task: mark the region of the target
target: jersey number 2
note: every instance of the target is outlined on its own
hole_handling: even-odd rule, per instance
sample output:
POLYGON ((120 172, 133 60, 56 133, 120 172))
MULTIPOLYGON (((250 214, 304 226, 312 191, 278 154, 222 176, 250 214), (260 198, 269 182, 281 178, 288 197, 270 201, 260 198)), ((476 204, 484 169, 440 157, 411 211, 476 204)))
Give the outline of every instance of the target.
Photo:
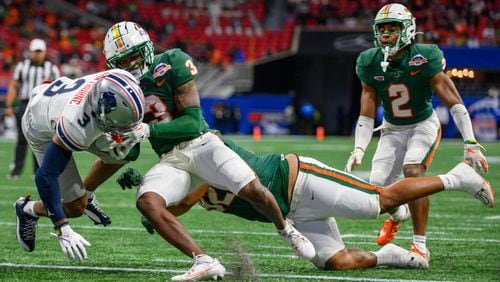
POLYGON ((391 107, 394 118, 408 118, 413 116, 412 109, 405 109, 404 106, 406 106, 410 100, 410 94, 406 85, 402 84, 391 84, 388 90, 389 98, 396 98, 391 101, 391 107))

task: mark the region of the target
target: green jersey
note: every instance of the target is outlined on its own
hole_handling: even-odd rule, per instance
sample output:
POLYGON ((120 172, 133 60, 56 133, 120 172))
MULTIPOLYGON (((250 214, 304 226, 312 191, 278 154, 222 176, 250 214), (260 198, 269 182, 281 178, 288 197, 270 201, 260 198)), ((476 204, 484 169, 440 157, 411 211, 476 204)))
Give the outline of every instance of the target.
POLYGON ((434 76, 443 70, 444 66, 444 59, 442 51, 435 45, 431 44, 412 44, 407 47, 401 56, 389 62, 386 72, 383 71, 380 63, 383 61, 383 54, 380 48, 372 48, 364 51, 358 56, 356 70, 358 76, 361 81, 373 87, 382 103, 383 109, 384 119, 390 123, 397 125, 405 125, 414 124, 430 117, 433 111, 432 102, 432 98, 434 92, 431 86, 431 81, 434 76))
MULTIPOLYGON (((283 216, 287 215, 290 208, 288 202, 288 176, 289 170, 288 163, 282 154, 271 154, 259 156, 239 146, 229 139, 224 139, 225 144, 238 154, 255 172, 258 176, 261 182, 274 196, 279 206, 283 216)), ((267 218, 256 210, 250 203, 243 199, 238 197, 230 192, 210 187, 207 193, 204 194, 200 202, 201 205, 208 210, 217 210, 226 213, 232 214, 250 220, 265 222, 270 222, 267 218)))
POLYGON ((197 70, 193 63, 192 59, 184 52, 176 48, 155 56, 152 64, 145 75, 141 77, 140 84, 145 96, 146 106, 146 110, 144 118, 144 122, 150 124, 151 132, 150 140, 152 147, 158 155, 168 152, 178 143, 192 139, 200 135, 200 132, 207 130, 209 127, 201 115, 200 128, 196 128, 192 134, 188 134, 178 137, 169 136, 169 132, 162 125, 173 122, 183 114, 176 107, 174 100, 174 90, 181 85, 194 79, 197 73, 197 70))

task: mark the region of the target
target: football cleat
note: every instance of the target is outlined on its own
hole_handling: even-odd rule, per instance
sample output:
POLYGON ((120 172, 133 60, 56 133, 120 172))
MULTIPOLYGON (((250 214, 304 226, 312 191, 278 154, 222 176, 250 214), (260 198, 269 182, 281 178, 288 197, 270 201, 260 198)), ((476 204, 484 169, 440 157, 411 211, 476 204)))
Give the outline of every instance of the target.
POLYGON ((429 268, 428 260, 425 259, 420 255, 411 251, 409 251, 392 243, 388 243, 378 251, 374 253, 379 257, 384 256, 385 265, 402 268, 410 268, 425 269, 429 268))
POLYGON ((410 249, 410 252, 416 254, 426 261, 429 262, 430 260, 430 252, 426 247, 425 250, 418 248, 413 242, 410 249))
POLYGON ((186 281, 209 280, 218 280, 223 278, 226 272, 225 267, 216 259, 204 254, 194 256, 194 264, 186 273, 172 277, 170 281, 186 281))
POLYGON ((391 242, 394 238, 398 230, 402 223, 401 221, 398 222, 394 221, 390 216, 388 219, 384 221, 376 239, 377 244, 380 245, 385 245, 391 242))
POLYGON ((404 204, 399 206, 394 213, 391 213, 390 217, 384 222, 378 234, 376 241, 378 245, 385 245, 393 240, 401 224, 409 218, 411 214, 408 205, 404 204))
POLYGON ((110 225, 111 223, 111 218, 104 213, 100 207, 95 195, 94 194, 90 194, 88 198, 87 206, 86 207, 84 211, 84 212, 94 223, 96 225, 102 224, 104 226, 110 225))
POLYGON ((315 257, 316 253, 314 246, 311 242, 289 223, 287 223, 286 227, 282 230, 278 230, 278 233, 282 239, 290 245, 294 250, 298 256, 303 258, 307 260, 311 260, 315 257))
POLYGON ((16 213, 16 238, 20 245, 24 250, 28 252, 32 252, 35 248, 35 243, 36 231, 37 223, 39 218, 30 215, 26 213, 23 209, 27 203, 30 199, 31 195, 27 195, 26 197, 20 197, 14 204, 15 209, 16 213))
POLYGON ((460 163, 447 173, 455 176, 460 182, 459 186, 457 188, 462 191, 466 192, 472 195, 479 200, 485 205, 490 208, 494 206, 494 192, 489 182, 487 181, 479 174, 476 171, 468 162, 465 161, 460 163))

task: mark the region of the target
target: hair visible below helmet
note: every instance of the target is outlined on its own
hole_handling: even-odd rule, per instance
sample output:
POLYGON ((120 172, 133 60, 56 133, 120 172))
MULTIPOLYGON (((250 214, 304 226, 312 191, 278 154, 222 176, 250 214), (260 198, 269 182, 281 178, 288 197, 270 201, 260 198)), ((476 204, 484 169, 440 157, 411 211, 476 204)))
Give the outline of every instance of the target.
POLYGON ((144 108, 145 102, 143 93, 135 77, 123 70, 115 69, 109 71, 101 80, 97 82, 89 96, 89 102, 97 118, 99 128, 104 132, 112 133, 125 132, 132 130, 141 123, 144 116, 144 108))
POLYGON ((146 73, 154 58, 154 47, 147 32, 140 26, 136 23, 127 21, 123 21, 115 24, 107 31, 103 44, 103 52, 105 56, 108 68, 119 68, 127 70, 131 73, 138 79, 146 73), (141 58, 141 62, 127 66, 121 66, 119 63, 122 59, 137 52, 141 58))
POLYGON ((415 19, 411 13, 404 5, 400 4, 387 4, 378 11, 372 26, 374 35, 374 43, 376 47, 382 48, 383 52, 390 56, 396 54, 399 50, 408 45, 411 44, 415 37, 416 31, 416 26, 415 19), (395 22, 400 25, 401 29, 398 40, 394 46, 387 46, 390 48, 384 48, 380 41, 381 32, 379 34, 378 25, 384 23, 388 23, 391 22, 395 22))

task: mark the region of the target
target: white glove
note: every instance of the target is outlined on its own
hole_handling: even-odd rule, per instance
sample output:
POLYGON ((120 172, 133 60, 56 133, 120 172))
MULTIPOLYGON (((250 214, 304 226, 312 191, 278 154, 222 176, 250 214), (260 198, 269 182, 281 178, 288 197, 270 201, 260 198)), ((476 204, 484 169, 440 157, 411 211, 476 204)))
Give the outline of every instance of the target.
POLYGON ((113 149, 119 144, 122 142, 122 137, 123 136, 115 134, 105 133, 100 136, 99 136, 95 142, 96 146, 96 148, 100 150, 100 151, 107 152, 113 149))
POLYGON ((148 124, 146 123, 140 123, 134 130, 123 133, 122 138, 122 144, 130 144, 134 145, 137 143, 147 139, 150 135, 150 129, 148 124))
POLYGON ((351 154, 347 162, 345 169, 345 171, 349 173, 362 163, 362 159, 364 155, 364 151, 361 148, 357 147, 351 152, 351 154))
POLYGON ((95 142, 96 146, 100 151, 108 153, 113 159, 117 160, 121 160, 125 158, 128 154, 130 150, 135 144, 131 142, 123 142, 123 135, 105 133, 98 138, 95 142))
POLYGON ((122 143, 116 145, 115 147, 108 151, 108 153, 113 159, 117 160, 121 160, 125 158, 129 153, 136 143, 126 143, 122 142, 122 143))
POLYGON ((68 256, 69 259, 74 260, 78 259, 78 260, 82 261, 83 259, 87 259, 87 255, 86 251, 85 246, 91 246, 91 244, 80 235, 72 230, 69 224, 64 224, 60 229, 59 234, 50 233, 55 236, 58 237, 60 245, 64 254, 68 256))
POLYGON ((484 174, 482 173, 488 172, 488 165, 487 161, 485 157, 482 153, 481 150, 485 151, 484 147, 482 146, 478 143, 472 144, 466 144, 468 143, 464 144, 464 160, 468 162, 470 166, 471 166, 480 174, 484 174))

